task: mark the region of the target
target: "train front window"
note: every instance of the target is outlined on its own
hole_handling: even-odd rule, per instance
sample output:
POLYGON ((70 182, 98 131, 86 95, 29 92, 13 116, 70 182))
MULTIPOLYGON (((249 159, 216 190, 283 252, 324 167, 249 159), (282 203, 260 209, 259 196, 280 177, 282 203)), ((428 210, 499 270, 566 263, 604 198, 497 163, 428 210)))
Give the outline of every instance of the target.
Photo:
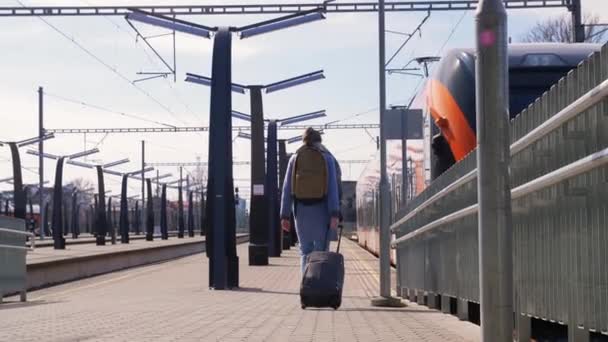
POLYGON ((551 68, 545 68, 533 69, 529 68, 515 69, 511 69, 509 73, 510 103, 510 117, 513 118, 547 91, 571 70, 571 68, 561 67, 557 68, 553 67, 551 68))

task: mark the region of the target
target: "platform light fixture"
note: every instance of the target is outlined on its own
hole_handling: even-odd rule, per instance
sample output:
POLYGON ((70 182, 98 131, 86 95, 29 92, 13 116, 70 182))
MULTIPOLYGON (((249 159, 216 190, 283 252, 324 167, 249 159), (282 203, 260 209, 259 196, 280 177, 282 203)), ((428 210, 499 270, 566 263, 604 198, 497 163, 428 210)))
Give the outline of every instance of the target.
POLYGON ((135 176, 139 175, 144 174, 146 173, 154 170, 154 167, 148 166, 150 167, 146 167, 143 169, 138 170, 131 172, 126 173, 131 176, 135 176))
POLYGON ((324 110, 314 112, 300 115, 291 117, 284 119, 276 120, 281 124, 279 125, 283 126, 291 124, 310 120, 323 117, 326 117, 326 111, 324 110))
POLYGON ((68 156, 68 159, 73 160, 73 159, 77 159, 83 157, 97 153, 100 151, 98 148, 94 148, 92 149, 83 151, 72 154, 68 156))
POLYGON ((51 134, 45 134, 42 138, 38 137, 35 137, 17 142, 17 147, 22 147, 38 143, 42 141, 50 139, 55 138, 54 133, 49 133, 51 134))
POLYGON ((42 155, 44 158, 56 160, 60 158, 58 157, 60 156, 52 154, 48 153, 40 153, 39 151, 33 150, 29 150, 28 149, 27 154, 38 156, 42 155))
POLYGON ((132 12, 126 15, 125 18, 128 21, 135 21, 176 31, 210 39, 211 37, 211 32, 217 30, 217 28, 213 28, 177 19, 154 14, 136 9, 131 9, 132 12))
POLYGON ((237 135, 238 138, 242 138, 251 140, 252 138, 251 134, 240 131, 239 131, 237 135))
POLYGON ((325 19, 325 17, 320 9, 316 9, 312 11, 303 12, 266 21, 238 28, 240 34, 240 38, 243 39, 287 28, 293 27, 312 22, 325 19))
POLYGON ((232 117, 247 121, 251 122, 251 116, 248 114, 247 114, 233 110, 232 113, 232 117))
POLYGON ((81 162, 74 160, 67 160, 66 163, 68 164, 77 166, 85 168, 91 169, 95 166, 94 165, 87 163, 81 162))
MULTIPOLYGON (((199 75, 191 73, 187 73, 185 81, 188 82, 197 84, 211 87, 212 79, 206 76, 199 75)), ((233 83, 231 87, 232 91, 237 93, 244 94, 247 88, 248 87, 235 83, 233 83)))
MULTIPOLYGON (((319 70, 314 72, 298 76, 266 85, 254 86, 265 90, 266 93, 270 93, 293 87, 304 84, 323 79, 325 79, 324 70, 319 70)), ((187 73, 184 81, 206 86, 211 86, 212 79, 209 77, 191 73, 187 73)), ((231 88, 233 92, 244 94, 249 88, 255 87, 251 85, 243 85, 236 83, 232 83, 231 88)))
POLYGON ((112 170, 107 169, 103 169, 103 173, 104 173, 116 176, 122 176, 124 175, 120 172, 112 170))
POLYGON ((324 72, 323 70, 319 70, 311 73, 295 77, 267 85, 264 87, 266 93, 270 93, 289 88, 293 87, 318 80, 325 79, 324 72))
MULTIPOLYGON (((294 143, 301 142, 302 140, 302 136, 295 136, 291 138, 285 140, 288 144, 292 144, 294 143)), ((324 135, 324 131, 322 130, 320 130, 318 131, 320 135, 324 135)))
POLYGON ((124 164, 130 162, 130 159, 128 158, 124 158, 126 159, 123 159, 108 163, 102 165, 103 168, 109 168, 124 164))
POLYGON ((171 173, 167 173, 167 174, 160 175, 154 178, 158 180, 167 178, 172 176, 172 174, 171 173))

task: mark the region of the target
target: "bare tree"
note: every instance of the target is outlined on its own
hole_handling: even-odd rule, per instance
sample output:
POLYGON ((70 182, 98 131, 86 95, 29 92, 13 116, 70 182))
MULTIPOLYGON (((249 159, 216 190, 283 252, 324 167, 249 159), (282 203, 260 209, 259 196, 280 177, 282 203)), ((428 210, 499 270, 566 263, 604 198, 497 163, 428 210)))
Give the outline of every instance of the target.
MULTIPOLYGON (((535 26, 531 28, 529 32, 523 35, 519 40, 530 43, 535 42, 573 42, 572 21, 571 15, 566 15, 550 18, 541 22, 537 22, 535 26)), ((583 20, 585 27, 585 42, 594 43, 602 43, 606 42, 605 35, 606 31, 606 27, 598 26, 600 18, 596 15, 585 14, 583 20)))

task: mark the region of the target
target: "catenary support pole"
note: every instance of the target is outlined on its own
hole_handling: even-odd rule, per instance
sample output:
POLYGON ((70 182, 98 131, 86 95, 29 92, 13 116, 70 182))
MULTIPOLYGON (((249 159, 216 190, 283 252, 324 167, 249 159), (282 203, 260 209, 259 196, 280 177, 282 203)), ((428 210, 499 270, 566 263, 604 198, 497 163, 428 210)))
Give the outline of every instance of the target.
POLYGON ((504 342, 513 340, 513 308, 512 231, 511 202, 509 172, 510 155, 509 134, 507 28, 507 13, 501 0, 480 0, 476 17, 476 44, 477 48, 476 77, 477 144, 478 196, 479 201, 478 228, 481 320, 482 340, 504 342))
POLYGON ((40 221, 39 225, 40 229, 40 239, 44 240, 46 233, 44 228, 47 218, 46 214, 43 210, 44 206, 44 159, 43 155, 44 151, 44 140, 43 138, 45 133, 44 128, 44 112, 43 108, 44 100, 44 92, 43 87, 39 87, 38 91, 39 121, 39 153, 38 157, 39 167, 39 195, 40 221))
POLYGON ((572 37, 574 43, 581 43, 585 41, 585 28, 582 21, 582 13, 581 0, 571 0, 571 3, 569 9, 571 13, 572 19, 572 37))
POLYGON ((384 0, 379 0, 378 4, 379 62, 379 92, 380 140, 380 185, 379 208, 380 236, 379 257, 380 279, 380 296, 373 298, 371 302, 373 306, 403 306, 402 302, 397 298, 391 297, 390 286, 390 243, 389 220, 389 189, 387 175, 385 126, 384 128, 386 105, 386 82, 385 59, 385 15, 384 0))

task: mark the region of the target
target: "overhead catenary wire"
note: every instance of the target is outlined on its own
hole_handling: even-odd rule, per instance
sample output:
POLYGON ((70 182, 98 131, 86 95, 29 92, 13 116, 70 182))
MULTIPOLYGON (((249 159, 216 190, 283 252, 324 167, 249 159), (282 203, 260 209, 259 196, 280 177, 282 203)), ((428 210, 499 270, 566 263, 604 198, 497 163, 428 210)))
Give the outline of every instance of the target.
POLYGON ((453 27, 448 35, 447 39, 444 42, 435 55, 438 56, 440 55, 445 47, 452 38, 458 28, 463 20, 466 16, 468 12, 464 10, 461 16, 457 22, 453 27))
MULTIPOLYGON (((186 125, 186 123, 177 116, 169 107, 153 96, 148 92, 134 83, 117 69, 106 62, 75 39, 64 32, 44 18, 40 16, 36 16, 53 30, 62 36, 99 63, 114 74, 131 85, 135 89, 155 103, 172 116, 176 120, 186 125)), ((20 0, 14 0, 23 7, 28 7, 20 0)))
MULTIPOLYGON (((166 84, 169 88, 174 98, 186 109, 186 113, 192 117, 197 121, 194 122, 199 122, 200 118, 196 115, 192 109, 183 99, 182 95, 172 84, 170 80, 164 78, 166 84)), ((116 22, 112 18, 105 16, 102 17, 118 30, 126 34, 129 38, 137 40, 138 34, 126 29, 123 26, 116 22)), ((157 68, 161 67, 159 64, 157 59, 153 58, 146 48, 140 45, 135 46, 139 46, 146 57, 149 63, 153 66, 157 68)), ((86 0, 82 0, 85 4, 91 5, 91 2, 86 0)), ((203 134, 197 133, 201 136, 203 134)), ((172 72, 176 72, 175 70, 172 72)))
POLYGON ((389 66, 391 62, 395 59, 402 50, 409 42, 414 36, 417 31, 421 34, 421 30, 422 26, 427 22, 431 15, 431 14, 430 10, 427 14, 419 24, 405 40, 400 46, 388 60, 385 64, 385 68, 389 66))
POLYGON ((160 121, 152 120, 146 118, 141 115, 127 113, 122 111, 118 111, 94 104, 88 103, 84 101, 80 100, 72 99, 64 96, 58 95, 51 93, 45 92, 45 96, 53 98, 66 102, 81 105, 93 109, 127 117, 147 122, 174 128, 177 126, 166 123, 160 121))

